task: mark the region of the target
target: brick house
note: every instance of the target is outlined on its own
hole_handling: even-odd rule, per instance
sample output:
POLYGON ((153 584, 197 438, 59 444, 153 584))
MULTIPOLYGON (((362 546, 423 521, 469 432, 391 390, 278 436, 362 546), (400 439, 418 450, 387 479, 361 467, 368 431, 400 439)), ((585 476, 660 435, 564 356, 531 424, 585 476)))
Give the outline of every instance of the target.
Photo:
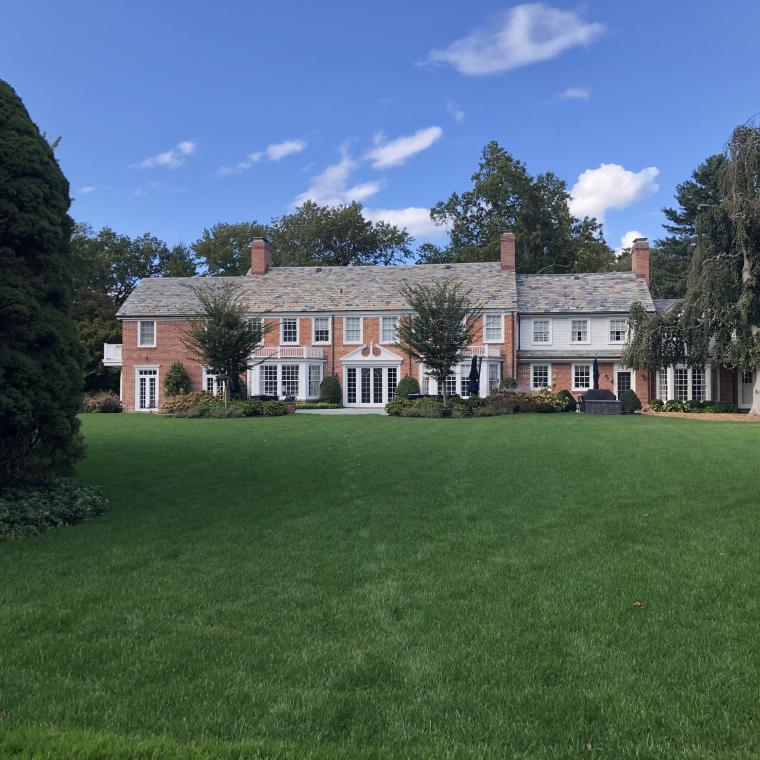
MULTIPOLYGON (((577 396, 592 385, 592 361, 599 360, 601 386, 618 394, 632 387, 646 406, 652 398, 718 398, 742 405, 742 390, 753 378, 709 364, 702 370, 673 367, 658 373, 634 372, 620 364, 627 333, 627 314, 635 301, 651 312, 670 308, 670 302, 654 302, 649 292, 649 246, 644 238, 633 243, 631 272, 554 275, 517 275, 515 271, 515 235, 507 232, 501 236, 501 261, 480 263, 350 267, 272 267, 272 248, 264 237, 252 241, 251 267, 245 276, 222 279, 237 282, 252 315, 260 315, 272 327, 253 357, 246 379, 248 393, 316 399, 323 377, 338 376, 345 406, 381 406, 394 396, 397 382, 405 373, 418 377, 424 392, 437 393, 436 382, 395 345, 398 318, 409 310, 399 292, 401 284, 455 278, 472 291, 484 307, 465 359, 447 380, 447 392, 466 395, 471 356, 482 357, 480 395, 485 395, 506 376, 516 377, 521 386, 567 388, 577 396)), ((193 389, 219 390, 217 380, 194 359, 182 343, 182 334, 197 303, 187 284, 204 278, 149 278, 141 280, 117 314, 122 324, 122 343, 104 346, 104 364, 121 368, 121 396, 126 411, 156 411, 163 400, 163 381, 172 362, 181 361, 189 373, 193 389)))

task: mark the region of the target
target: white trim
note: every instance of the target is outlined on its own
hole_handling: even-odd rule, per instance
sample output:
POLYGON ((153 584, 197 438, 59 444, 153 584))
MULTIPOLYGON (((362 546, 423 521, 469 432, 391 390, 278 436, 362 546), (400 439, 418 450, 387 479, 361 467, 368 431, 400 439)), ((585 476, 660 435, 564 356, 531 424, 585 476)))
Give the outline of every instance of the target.
POLYGON ((482 320, 483 340, 483 344, 499 344, 504 343, 505 328, 504 323, 504 314, 502 313, 487 312, 483 314, 482 320), (487 339, 487 319, 490 317, 495 317, 500 319, 500 337, 497 339, 487 339))
MULTIPOLYGON (((737 367, 736 373, 737 389, 737 408, 742 409, 750 409, 752 406, 752 401, 749 403, 742 403, 743 385, 744 385, 742 376, 744 371, 737 367)), ((752 386, 754 390, 755 373, 760 371, 760 368, 756 368, 748 371, 753 372, 753 378, 752 386)))
POLYGON ((363 338, 364 316, 352 315, 350 316, 343 316, 343 345, 359 345, 363 343, 363 338), (360 323, 360 336, 359 340, 346 340, 346 319, 359 319, 360 323))
POLYGON ((579 361, 577 362, 571 363, 571 390, 576 391, 585 391, 593 388, 593 361, 579 361), (589 382, 588 386, 582 387, 576 386, 575 379, 575 370, 576 366, 586 366, 589 370, 589 382))
POLYGON ((570 319, 570 328, 569 345, 588 345, 591 341, 591 324, 589 318, 581 317, 575 317, 570 319), (586 322, 586 333, 587 337, 586 340, 574 340, 573 322, 586 322))
POLYGON ((135 399, 134 407, 136 412, 148 413, 157 412, 160 407, 160 383, 160 369, 159 365, 134 365, 135 383, 134 387, 135 399), (139 403, 140 387, 140 383, 139 379, 141 370, 146 370, 155 371, 155 394, 156 406, 152 408, 140 408, 139 403))
POLYGON ((530 386, 532 390, 539 390, 543 388, 553 389, 552 366, 551 362, 543 362, 537 361, 530 363, 530 386), (546 386, 535 386, 533 380, 533 370, 534 366, 547 367, 548 385, 546 386))
POLYGON ((280 317, 280 346, 289 346, 300 345, 300 319, 297 317, 280 317), (296 341, 284 341, 284 321, 296 321, 296 341))
POLYGON ((553 341, 553 322, 551 317, 534 317, 530 319, 530 333, 531 345, 536 346, 545 346, 552 345, 553 341), (544 342, 540 341, 536 342, 535 339, 534 323, 537 321, 544 321, 548 323, 549 340, 544 342))
POLYGON ((610 317, 608 320, 607 330, 608 344, 611 345, 625 345, 627 342, 628 331, 629 331, 628 319, 623 317, 610 317), (625 337, 619 341, 615 341, 611 339, 612 327, 612 321, 621 321, 625 323, 625 337))
POLYGON ((399 315, 381 315, 378 317, 379 321, 379 343, 382 345, 395 345, 398 341, 398 328, 400 319, 399 315), (383 320, 392 318, 395 322, 395 340, 389 341, 383 340, 383 320))
POLYGON ((312 345, 330 345, 332 341, 332 318, 329 316, 318 315, 311 317, 311 335, 312 345), (316 319, 323 319, 327 320, 328 326, 328 339, 325 341, 317 341, 315 337, 316 330, 315 323, 316 319))
POLYGON ((631 388, 636 394, 636 372, 628 367, 616 362, 613 366, 614 394, 619 400, 618 385, 618 372, 626 372, 630 373, 631 379, 631 388))
POLYGON ((152 320, 146 319, 137 321, 137 346, 141 348, 148 347, 156 347, 157 341, 157 320, 152 320), (141 342, 141 325, 149 322, 153 324, 153 343, 145 343, 141 342))

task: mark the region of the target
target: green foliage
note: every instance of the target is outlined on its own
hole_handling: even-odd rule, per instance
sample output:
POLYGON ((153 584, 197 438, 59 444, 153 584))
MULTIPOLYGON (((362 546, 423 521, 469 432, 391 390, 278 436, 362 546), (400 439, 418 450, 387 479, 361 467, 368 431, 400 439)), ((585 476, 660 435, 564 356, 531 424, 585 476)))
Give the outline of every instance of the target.
POLYGON ((431 211, 431 219, 449 227, 449 242, 446 250, 431 246, 420 253, 422 261, 497 261, 500 257, 500 233, 512 229, 517 235, 517 270, 526 273, 560 273, 590 271, 609 271, 614 265, 614 254, 604 241, 601 226, 595 219, 575 219, 569 211, 569 195, 565 182, 550 172, 533 177, 528 173, 525 164, 515 159, 493 140, 484 147, 478 169, 472 176, 473 189, 460 193, 453 193, 447 201, 438 203, 431 211))
POLYGON ((620 399, 624 412, 631 414, 641 409, 642 407, 641 401, 633 389, 627 389, 621 394, 620 399))
POLYGON ((501 389, 507 389, 507 390, 516 388, 518 384, 516 378, 507 376, 503 378, 500 382, 499 387, 501 389))
POLYGON ((672 399, 665 402, 663 409, 664 412, 681 412, 685 411, 685 407, 683 402, 679 400, 672 399))
POLYGON ((407 397, 400 396, 388 402, 385 406, 386 413, 390 416, 400 416, 403 408, 411 403, 407 397))
POLYGON ((280 401, 265 401, 254 399, 238 399, 230 401, 226 407, 221 399, 205 392, 195 392, 182 397, 176 397, 164 403, 162 407, 162 413, 171 414, 176 417, 195 418, 230 418, 283 416, 288 413, 287 404, 280 401))
POLYGON ((398 336, 399 345, 406 353, 425 366, 430 375, 436 379, 446 402, 445 380, 451 373, 452 368, 464 359, 464 349, 472 343, 474 318, 480 313, 480 306, 472 302, 471 291, 464 289, 459 280, 445 279, 430 283, 406 284, 399 290, 413 312, 405 315, 399 319, 398 336))
POLYGON ((729 402, 717 401, 713 401, 709 402, 705 402, 703 406, 703 411, 710 413, 736 413, 737 409, 735 405, 729 402))
POLYGON ((33 486, 19 487, 0 490, 0 540, 23 537, 37 534, 46 529, 80 522, 99 515, 106 509, 107 502, 101 488, 85 485, 75 480, 67 478, 59 478, 33 486))
POLYGON ((192 249, 199 260, 204 264, 209 275, 216 276, 233 276, 246 274, 251 265, 251 244, 254 237, 272 236, 272 228, 254 221, 241 223, 219 223, 210 228, 204 229, 200 238, 192 244, 192 249))
POLYGON ((327 375, 322 380, 319 387, 319 398, 320 402, 342 405, 342 391, 337 377, 332 375, 327 375))
POLYGON ((693 399, 684 402, 684 412, 701 412, 705 406, 703 402, 699 400, 693 399))
POLYGON ((81 405, 82 351, 72 314, 71 220, 67 213, 70 204, 69 186, 49 145, 31 120, 19 97, 8 84, 0 80, 0 478, 1 484, 32 483, 67 472, 84 451, 76 415, 81 405))
POLYGON ((82 402, 81 412, 85 413, 118 413, 122 411, 122 405, 117 394, 110 391, 94 392, 85 395, 82 402))
POLYGON ((655 399, 650 402, 649 406, 649 410, 653 412, 661 412, 664 410, 665 402, 660 399, 655 399))
POLYGON ((399 398, 404 399, 408 398, 410 394, 420 394, 420 386, 418 381, 414 376, 406 375, 398 382, 396 389, 396 393, 399 398))
POLYGON ((295 403, 296 409, 337 409, 342 408, 342 404, 340 403, 317 401, 318 402, 310 401, 296 401, 295 403))
POLYGON ((452 413, 452 408, 443 402, 433 398, 422 398, 415 400, 408 400, 402 407, 400 411, 400 416, 405 417, 412 417, 435 418, 450 417, 452 413))
POLYGON ((441 400, 434 398, 424 398, 411 400, 405 397, 398 397, 386 404, 385 411, 390 416, 421 417, 447 417, 460 418, 471 417, 487 404, 486 400, 478 397, 466 398, 453 398, 445 405, 441 400))
POLYGON ((190 409, 199 405, 212 403, 216 400, 214 395, 204 390, 178 395, 165 399, 160 410, 162 414, 172 414, 178 412, 186 412, 190 409))
POLYGON ((190 387, 190 378, 184 366, 181 362, 174 362, 171 366, 164 383, 164 391, 167 396, 177 396, 187 394, 190 387))
POLYGON ((498 389, 491 392, 488 398, 488 405, 501 413, 528 412, 555 412, 564 411, 566 402, 549 389, 542 389, 534 391, 527 391, 505 390, 498 389))
POLYGON ((562 389, 557 394, 558 399, 562 401, 563 405, 560 411, 565 412, 574 412, 577 408, 577 403, 575 398, 571 392, 566 389, 562 389))
POLYGON ((521 395, 513 390, 495 390, 490 393, 487 399, 488 406, 494 413, 501 414, 511 414, 515 413, 519 410, 521 395))

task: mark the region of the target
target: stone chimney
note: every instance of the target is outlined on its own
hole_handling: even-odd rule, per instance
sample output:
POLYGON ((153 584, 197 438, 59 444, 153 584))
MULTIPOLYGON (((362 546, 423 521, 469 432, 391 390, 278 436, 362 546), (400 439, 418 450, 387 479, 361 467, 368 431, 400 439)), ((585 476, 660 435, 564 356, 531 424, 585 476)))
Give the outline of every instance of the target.
POLYGON ((650 251, 647 238, 636 238, 633 242, 631 249, 631 256, 632 270, 635 276, 643 278, 648 286, 650 277, 650 251))
POLYGON ((515 234, 512 232, 503 232, 500 238, 500 257, 501 267, 503 270, 516 272, 516 249, 515 234))
POLYGON ((264 275, 268 269, 272 266, 272 251, 271 244, 268 238, 264 237, 258 237, 253 239, 251 246, 251 262, 250 275, 264 275))

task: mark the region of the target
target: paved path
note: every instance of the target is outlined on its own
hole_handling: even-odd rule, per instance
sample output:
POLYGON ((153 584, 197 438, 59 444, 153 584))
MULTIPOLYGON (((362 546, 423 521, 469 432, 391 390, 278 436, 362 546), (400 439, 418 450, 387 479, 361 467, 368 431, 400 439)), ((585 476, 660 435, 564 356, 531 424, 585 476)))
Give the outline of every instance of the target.
POLYGON ((383 407, 368 407, 364 408, 350 407, 345 408, 335 409, 297 409, 297 414, 309 414, 338 415, 375 414, 380 414, 384 415, 385 411, 383 407))

